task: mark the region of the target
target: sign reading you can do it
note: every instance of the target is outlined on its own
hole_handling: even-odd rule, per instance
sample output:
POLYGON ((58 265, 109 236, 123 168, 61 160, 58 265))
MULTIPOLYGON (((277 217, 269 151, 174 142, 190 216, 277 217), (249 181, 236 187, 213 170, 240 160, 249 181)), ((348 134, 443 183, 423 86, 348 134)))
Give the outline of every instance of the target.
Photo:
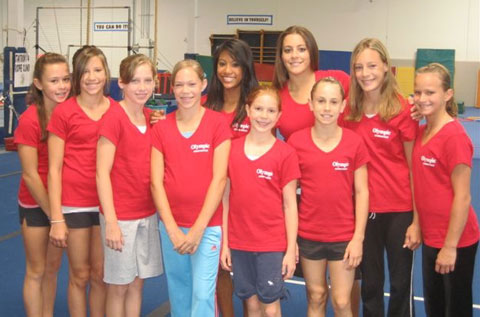
POLYGON ((129 28, 128 22, 94 22, 94 26, 93 27, 95 32, 107 32, 124 31, 128 31, 128 26, 129 28))

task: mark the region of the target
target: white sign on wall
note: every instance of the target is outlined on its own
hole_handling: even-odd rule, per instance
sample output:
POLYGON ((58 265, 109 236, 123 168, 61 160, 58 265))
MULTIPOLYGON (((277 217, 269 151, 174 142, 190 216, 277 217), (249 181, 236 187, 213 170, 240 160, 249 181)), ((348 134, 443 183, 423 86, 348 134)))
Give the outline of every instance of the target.
POLYGON ((273 23, 273 15, 227 15, 227 24, 230 25, 246 25, 244 24, 253 25, 272 25, 273 23))
POLYGON ((30 69, 31 69, 29 57, 28 53, 15 53, 14 74, 14 87, 17 88, 28 87, 31 83, 30 69))
POLYGON ((109 32, 128 31, 129 26, 128 22, 94 22, 94 23, 93 27, 95 32, 109 32))

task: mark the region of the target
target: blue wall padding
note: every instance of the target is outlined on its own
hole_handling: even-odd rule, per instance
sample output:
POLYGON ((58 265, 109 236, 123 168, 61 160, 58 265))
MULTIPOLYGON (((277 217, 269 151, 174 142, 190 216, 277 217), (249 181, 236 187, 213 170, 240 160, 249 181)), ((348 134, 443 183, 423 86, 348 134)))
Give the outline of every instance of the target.
POLYGON ((416 58, 415 69, 422 67, 434 62, 439 63, 445 66, 449 70, 452 80, 452 85, 454 81, 455 59, 455 50, 451 49, 417 49, 416 58))
POLYGON ((350 64, 351 52, 345 51, 339 51, 319 50, 319 70, 342 70, 348 74, 350 73, 350 64))

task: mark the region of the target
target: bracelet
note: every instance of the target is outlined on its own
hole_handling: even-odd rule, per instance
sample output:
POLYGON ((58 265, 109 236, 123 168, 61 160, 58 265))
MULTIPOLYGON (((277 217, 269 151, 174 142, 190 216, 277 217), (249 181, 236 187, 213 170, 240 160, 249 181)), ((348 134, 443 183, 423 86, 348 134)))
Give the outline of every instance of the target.
POLYGON ((60 223, 64 223, 65 221, 65 219, 60 219, 62 220, 50 220, 50 223, 53 224, 60 223))

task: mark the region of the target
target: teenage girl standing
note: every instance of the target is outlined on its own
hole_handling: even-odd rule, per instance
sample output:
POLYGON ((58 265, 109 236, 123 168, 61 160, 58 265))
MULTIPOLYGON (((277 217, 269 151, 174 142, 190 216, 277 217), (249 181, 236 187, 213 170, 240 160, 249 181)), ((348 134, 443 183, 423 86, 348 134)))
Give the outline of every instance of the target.
POLYGON ((413 144, 419 124, 410 118, 410 105, 401 96, 391 69, 390 60, 385 46, 377 39, 364 39, 357 44, 351 56, 351 77, 349 103, 343 124, 363 137, 371 159, 368 165, 369 199, 370 204, 364 244, 364 254, 362 264, 362 295, 364 316, 384 316, 384 253, 386 249, 390 280, 390 291, 388 316, 411 316, 413 312, 412 279, 413 251, 420 244, 420 233, 417 215, 413 211, 409 166, 413 144))
POLYGON ((19 124, 15 132, 15 142, 18 146, 18 153, 22 167, 22 177, 18 194, 19 212, 26 257, 26 269, 23 292, 25 308, 27 316, 53 316, 57 279, 57 272, 60 267, 63 250, 55 247, 49 243, 50 220, 51 215, 47 192, 48 157, 46 128, 52 112, 56 105, 66 100, 70 93, 71 85, 68 64, 63 56, 53 53, 46 53, 36 61, 33 74, 33 83, 30 89, 33 102, 22 115, 19 120, 19 124))
POLYGON ((118 104, 113 104, 111 110, 106 113, 100 130, 97 151, 97 185, 101 206, 100 222, 104 244, 105 261, 104 280, 107 284, 106 316, 139 316, 141 311, 142 293, 144 279, 160 275, 162 271, 162 263, 158 230, 158 221, 150 190, 150 169, 151 143, 149 119, 150 111, 143 107, 152 94, 155 84, 156 69, 150 59, 140 53, 126 58, 120 63, 119 84, 125 98, 118 104))
POLYGON ((310 107, 315 117, 314 126, 295 132, 289 139, 288 143, 296 149, 299 158, 301 173, 300 185, 302 189, 299 216, 298 243, 301 263, 308 296, 307 316, 319 316, 324 315, 325 298, 328 291, 326 287, 326 270, 328 265, 331 282, 332 303, 336 316, 352 316, 351 303, 350 299, 355 275, 355 268, 361 263, 364 236, 368 212, 368 197, 367 164, 369 155, 361 137, 349 130, 338 126, 337 119, 345 107, 343 90, 339 82, 329 76, 318 81, 311 90, 310 107))
POLYGON ((424 242, 422 249, 423 285, 427 316, 472 316, 472 283, 479 237, 479 229, 477 217, 471 205, 470 184, 473 150, 472 143, 461 124, 456 120, 457 107, 454 101, 449 72, 444 66, 434 63, 416 70, 414 100, 420 114, 426 117, 427 124, 421 127, 414 146, 412 162, 416 206, 418 211, 424 242))
POLYGON ((281 104, 277 89, 264 86, 253 89, 247 100, 247 111, 251 124, 251 129, 247 136, 233 140, 228 166, 230 187, 228 218, 224 217, 224 241, 222 249, 222 266, 227 270, 233 270, 235 294, 247 302, 248 316, 281 316, 280 301, 285 292, 283 279, 292 278, 296 263, 296 241, 298 218, 295 192, 298 179, 300 175, 297 156, 294 149, 274 137, 271 132, 281 113, 281 104))
POLYGON ((277 43, 275 65, 275 73, 273 81, 273 85, 279 90, 282 102, 282 113, 277 126, 281 134, 287 139, 294 132, 312 126, 314 122, 314 117, 309 108, 308 101, 312 87, 318 80, 324 77, 331 76, 338 80, 341 83, 346 95, 348 95, 349 87, 349 77, 345 72, 337 70, 318 70, 319 64, 319 53, 316 41, 312 33, 306 28, 299 26, 291 26, 280 34, 277 43))
MULTIPOLYGON (((217 48, 213 57, 213 72, 217 76, 213 76, 209 86, 205 107, 219 112, 224 115, 227 123, 231 128, 234 139, 246 135, 250 129, 250 122, 247 115, 245 105, 247 96, 252 89, 259 85, 256 78, 251 49, 244 41, 236 39, 232 39, 224 42, 217 48)), ((234 316, 234 310, 232 297, 233 293, 233 287, 230 273, 219 267, 217 286, 217 297, 220 313, 225 317, 234 316)), ((223 202, 223 210, 228 212, 228 204, 223 202)), ((244 316, 246 316, 246 309, 244 309, 244 316)), ((228 197, 227 190, 224 195, 228 197)))
POLYGON ((231 133, 229 127, 220 113, 202 107, 200 103, 202 91, 207 85, 203 70, 195 60, 185 60, 176 64, 172 73, 172 81, 178 106, 178 110, 157 123, 152 130, 151 184, 154 201, 161 218, 160 229, 162 249, 171 305, 172 316, 215 316, 215 287, 219 261, 221 240, 222 208, 220 203, 225 186, 231 133))
POLYGON ((96 187, 96 152, 98 132, 103 116, 115 101, 106 97, 109 85, 109 72, 105 56, 101 50, 95 47, 83 48, 76 58, 73 71, 73 84, 74 96, 56 107, 48 126, 49 135, 48 142, 49 160, 48 187, 52 226, 50 236, 52 243, 59 247, 67 247, 69 263, 68 305, 71 316, 87 316, 87 285, 89 285, 89 303, 91 316, 103 316, 105 312, 105 285, 103 281, 103 251, 99 223, 99 202, 96 187))

